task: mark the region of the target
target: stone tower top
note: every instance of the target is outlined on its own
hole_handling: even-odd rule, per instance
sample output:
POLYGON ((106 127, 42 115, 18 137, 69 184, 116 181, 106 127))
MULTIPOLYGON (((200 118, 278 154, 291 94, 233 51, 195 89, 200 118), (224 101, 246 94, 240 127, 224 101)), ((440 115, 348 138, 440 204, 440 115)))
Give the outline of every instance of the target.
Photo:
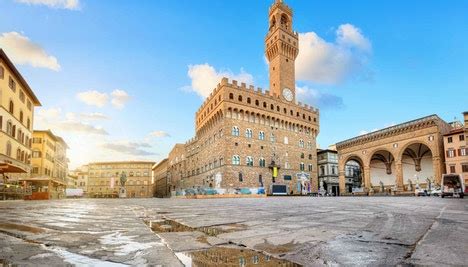
POLYGON ((274 94, 280 95, 282 99, 293 103, 295 102, 295 60, 299 52, 298 34, 293 31, 293 10, 281 0, 275 0, 269 11, 269 29, 265 41, 265 53, 269 63, 270 85, 270 91, 274 94))

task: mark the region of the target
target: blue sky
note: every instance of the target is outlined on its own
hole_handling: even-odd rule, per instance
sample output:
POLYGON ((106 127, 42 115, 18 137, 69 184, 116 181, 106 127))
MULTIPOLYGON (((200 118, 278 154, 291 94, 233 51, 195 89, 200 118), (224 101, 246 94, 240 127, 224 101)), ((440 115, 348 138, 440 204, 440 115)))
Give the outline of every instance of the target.
MULTIPOLYGON (((156 1, 102 0, 0 0, 0 46, 12 57, 44 106, 36 111, 35 128, 50 128, 70 143, 71 167, 94 160, 149 159, 157 161, 165 157, 175 143, 184 142, 194 135, 194 114, 213 83, 223 75, 245 80, 263 88, 268 86, 268 70, 264 57, 264 38, 268 27, 267 14, 272 0, 264 1, 160 0, 156 1)), ((452 120, 468 108, 468 2, 460 0, 445 1, 310 1, 286 0, 295 11, 294 26, 306 46, 300 47, 301 69, 297 84, 305 101, 321 108, 321 131, 317 142, 322 147, 370 131, 435 113, 447 120, 452 120), (309 51, 310 58, 303 55, 309 51)))

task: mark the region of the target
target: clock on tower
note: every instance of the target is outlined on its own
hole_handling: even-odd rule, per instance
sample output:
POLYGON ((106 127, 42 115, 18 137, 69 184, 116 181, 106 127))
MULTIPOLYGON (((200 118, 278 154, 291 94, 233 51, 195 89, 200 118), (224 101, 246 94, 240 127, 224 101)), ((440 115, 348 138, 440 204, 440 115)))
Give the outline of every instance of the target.
POLYGON ((271 7, 269 13, 269 30, 265 42, 265 53, 269 62, 270 86, 270 91, 275 94, 290 102, 295 100, 295 60, 297 57, 299 51, 298 44, 298 34, 292 30, 293 14, 291 8, 286 5, 282 0, 275 0, 275 2, 271 7))

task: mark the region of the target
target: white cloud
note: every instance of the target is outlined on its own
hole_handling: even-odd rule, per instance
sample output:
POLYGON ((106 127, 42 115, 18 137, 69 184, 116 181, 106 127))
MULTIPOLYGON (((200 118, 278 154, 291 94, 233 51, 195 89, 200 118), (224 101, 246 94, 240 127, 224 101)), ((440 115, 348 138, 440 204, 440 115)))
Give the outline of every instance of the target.
POLYGON ((71 132, 84 134, 103 135, 108 135, 107 131, 100 127, 85 123, 79 120, 74 113, 67 113, 64 119, 62 115, 63 114, 60 108, 51 108, 47 109, 39 109, 37 112, 35 124, 40 128, 36 129, 49 129, 59 131, 71 132))
POLYGON ((170 134, 164 131, 154 131, 150 133, 150 136, 158 138, 169 137, 170 137, 170 134))
POLYGON ((193 65, 189 65, 188 75, 191 80, 191 87, 186 86, 183 90, 189 90, 193 91, 205 99, 209 95, 221 80, 224 77, 246 83, 247 84, 253 84, 254 80, 252 75, 246 72, 242 68, 239 74, 235 74, 229 70, 223 71, 218 71, 212 66, 206 63, 205 64, 193 65))
POLYGON ((79 117, 85 120, 108 120, 111 118, 106 115, 101 113, 95 112, 91 113, 81 113, 80 112, 79 117))
POLYGON ((372 51, 372 47, 370 42, 362 33, 360 29, 350 24, 342 24, 336 31, 336 41, 332 43, 326 41, 313 32, 303 33, 299 34, 299 42, 300 52, 296 61, 296 71, 298 80, 327 84, 336 84, 350 79, 364 71, 370 55, 372 51))
POLYGON ((100 107, 104 107, 107 104, 109 97, 106 93, 102 93, 95 90, 91 90, 89 91, 81 92, 77 94, 77 98, 81 101, 88 105, 100 107))
POLYGON ((343 99, 339 97, 332 94, 322 92, 316 89, 310 88, 306 86, 301 87, 296 85, 296 92, 297 100, 304 103, 323 109, 330 108, 340 108, 344 106, 343 99))
POLYGON ((153 152, 147 151, 147 149, 151 149, 152 147, 151 145, 147 143, 138 142, 122 141, 118 141, 120 142, 109 142, 101 144, 101 148, 111 151, 133 156, 146 156, 157 155, 153 152))
POLYGON ((11 58, 14 63, 24 65, 22 64, 27 64, 33 67, 44 68, 50 69, 58 72, 61 68, 56 57, 47 54, 47 53, 40 45, 33 42, 27 37, 17 32, 9 32, 7 33, 3 33, 0 37, 0 48, 4 49, 9 57, 11 58))
POLYGON ((80 7, 80 1, 78 0, 15 0, 16 2, 25 4, 34 5, 44 5, 51 8, 61 9, 78 10, 80 7))
POLYGON ((78 93, 77 96, 78 99, 88 105, 99 107, 103 107, 108 104, 110 98, 111 99, 111 103, 115 108, 122 109, 125 105, 131 98, 125 90, 116 89, 109 94, 104 92, 100 92, 95 90, 91 90, 78 93))
POLYGON ((130 97, 126 91, 117 89, 111 93, 112 98, 111 102, 113 106, 117 108, 122 109, 125 105, 130 99, 130 97))

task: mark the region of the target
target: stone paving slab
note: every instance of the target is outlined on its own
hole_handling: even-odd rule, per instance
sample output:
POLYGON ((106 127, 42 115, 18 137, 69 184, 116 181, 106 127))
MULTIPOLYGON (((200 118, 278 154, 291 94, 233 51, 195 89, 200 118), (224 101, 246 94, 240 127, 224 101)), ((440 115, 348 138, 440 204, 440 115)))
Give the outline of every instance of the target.
POLYGON ((193 251, 227 244, 240 245, 306 266, 327 265, 391 265, 405 264, 426 265, 465 265, 468 248, 468 201, 464 199, 443 199, 432 197, 344 197, 340 198, 282 197, 261 199, 87 199, 53 201, 32 201, 0 202, 0 260, 23 265, 48 265, 52 266, 75 265, 139 265, 182 266, 182 262, 176 257, 174 252, 193 251), (175 220, 193 228, 192 232, 170 233, 155 233, 145 224, 148 220, 175 220), (208 237, 210 227, 229 231, 208 237))

